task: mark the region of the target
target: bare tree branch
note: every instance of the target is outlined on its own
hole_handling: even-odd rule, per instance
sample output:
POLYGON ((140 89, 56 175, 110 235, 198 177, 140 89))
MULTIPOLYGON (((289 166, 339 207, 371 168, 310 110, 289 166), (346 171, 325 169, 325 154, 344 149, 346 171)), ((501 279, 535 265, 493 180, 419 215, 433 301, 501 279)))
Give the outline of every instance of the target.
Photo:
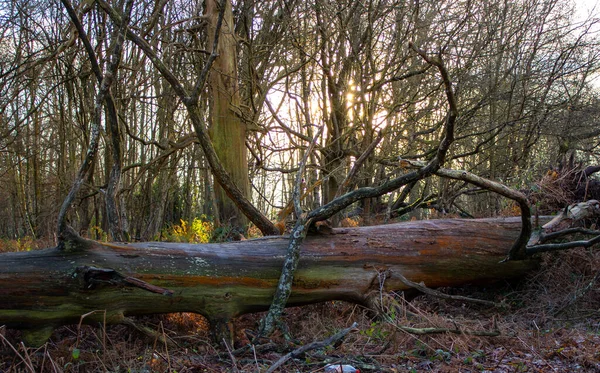
POLYGON ((567 235, 575 234, 596 235, 600 235, 600 231, 588 229, 580 227, 570 228, 559 231, 548 233, 542 233, 539 238, 539 243, 543 243, 560 238, 567 235))
MULTIPOLYGON (((494 192, 511 199, 518 203, 521 211, 522 228, 519 236, 511 248, 507 258, 509 260, 523 259, 529 254, 524 251, 532 231, 531 214, 529 203, 526 196, 522 193, 499 183, 481 177, 466 171, 440 168, 433 173, 439 176, 458 180, 462 180, 494 192)), ((407 160, 400 160, 401 163, 409 167, 416 168, 425 166, 423 162, 407 160)))
POLYGON ((212 51, 207 60, 204 67, 201 72, 196 83, 189 99, 192 102, 197 102, 199 98, 201 91, 203 90, 207 80, 209 73, 211 67, 218 56, 218 44, 223 20, 226 7, 227 0, 222 0, 220 3, 219 13, 216 26, 216 30, 212 47, 212 51))
POLYGON ((313 221, 307 214, 303 213, 301 206, 301 189, 305 165, 308 159, 323 131, 324 126, 321 126, 312 140, 300 163, 296 178, 292 197, 297 220, 289 238, 289 242, 282 271, 277 288, 267 315, 261 321, 261 325, 259 333, 262 336, 271 334, 280 318, 291 293, 291 289, 295 271, 298 265, 300 254, 300 246, 305 238, 309 228, 313 221))
MULTIPOLYGON (((315 221, 324 220, 332 216, 351 204, 362 199, 377 197, 397 189, 407 184, 412 183, 425 178, 433 174, 443 165, 448 151, 454 139, 455 124, 459 115, 455 94, 449 76, 448 72, 443 63, 441 57, 430 58, 423 52, 416 49, 421 56, 429 63, 437 67, 442 77, 449 107, 449 111, 446 118, 443 137, 435 153, 435 157, 416 171, 409 172, 375 187, 365 187, 345 194, 314 210, 309 213, 309 218, 315 221)), ((415 49, 411 43, 409 46, 415 49)))
POLYGON ((419 284, 409 280, 400 273, 394 273, 391 275, 398 277, 404 284, 413 288, 425 294, 431 295, 443 299, 447 299, 468 302, 482 304, 489 306, 496 307, 503 307, 506 305, 498 303, 484 300, 480 299, 472 298, 462 296, 458 296, 446 294, 430 288, 426 287, 423 283, 419 284))
MULTIPOLYGON (((253 205, 232 181, 231 177, 223 167, 216 153, 206 129, 203 112, 198 103, 198 97, 189 94, 174 74, 163 62, 148 42, 128 29, 127 37, 140 48, 170 85, 186 107, 201 146, 215 178, 229 197, 236 205, 261 231, 265 235, 279 235, 279 229, 253 205)), ((101 7, 111 18, 119 26, 122 22, 120 15, 104 0, 97 0, 101 7)), ((203 80, 199 80, 202 84, 201 90, 207 79, 203 78, 203 80)), ((211 64, 214 60, 209 59, 206 64, 211 64)), ((218 27, 216 33, 220 33, 218 27)))
MULTIPOLYGON (((64 201, 59 212, 57 222, 57 236, 61 242, 59 242, 59 247, 64 248, 62 244, 62 235, 66 228, 66 214, 70 206, 83 183, 84 179, 91 167, 97 153, 103 104, 105 101, 110 112, 110 108, 114 109, 114 102, 111 106, 107 100, 110 96, 110 89, 115 79, 119 65, 123 49, 124 41, 123 34, 127 31, 128 15, 124 22, 120 23, 118 30, 115 36, 109 67, 104 76, 99 75, 100 85, 99 90, 97 94, 95 108, 90 137, 90 141, 86 155, 70 191, 64 201)), ((71 16, 75 16, 72 20, 76 25, 76 27, 83 29, 68 0, 63 0, 63 3, 71 16)), ((133 0, 129 0, 125 8, 130 12, 133 0)), ((79 37, 90 45, 85 33, 79 37)), ((96 60, 92 50, 87 52, 92 60, 96 60)), ((113 114, 116 116, 116 109, 113 114)))
POLYGON ((336 197, 340 195, 351 186, 354 181, 355 177, 359 170, 381 141, 383 138, 384 131, 379 131, 376 138, 371 143, 367 148, 355 162, 352 168, 344 180, 340 185, 337 191, 336 197))
POLYGON ((574 241, 562 243, 550 244, 544 244, 529 246, 526 247, 526 254, 531 255, 544 252, 557 251, 570 249, 582 247, 583 248, 588 248, 600 242, 600 235, 599 235, 589 240, 583 241, 574 241))

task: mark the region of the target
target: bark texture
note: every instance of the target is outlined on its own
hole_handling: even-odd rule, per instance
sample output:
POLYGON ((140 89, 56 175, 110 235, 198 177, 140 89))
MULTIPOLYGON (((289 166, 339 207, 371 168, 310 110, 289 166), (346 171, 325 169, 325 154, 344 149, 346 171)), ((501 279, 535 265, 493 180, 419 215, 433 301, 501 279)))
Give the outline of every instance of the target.
MULTIPOLYGON (((268 310, 276 289, 289 240, 285 237, 272 237, 225 244, 189 244, 152 242, 129 244, 106 244, 82 239, 67 231, 63 238, 65 245, 63 250, 49 249, 33 252, 0 254, 0 324, 24 330, 26 339, 33 344, 43 342, 56 326, 79 322, 80 316, 95 310, 106 311, 106 321, 112 323, 121 322, 125 316, 186 311, 203 314, 217 328, 240 314, 268 310)), ((485 283, 522 276, 537 266, 535 259, 501 263, 520 231, 520 218, 475 220, 432 220, 370 227, 334 229, 332 234, 308 236, 301 246, 301 256, 287 307, 331 300, 344 300, 368 305, 381 289, 387 291, 408 289, 397 273, 414 282, 422 282, 429 287, 454 286, 485 283)), ((104 311, 85 317, 85 322, 96 322, 104 319, 104 311)))
MULTIPOLYGON (((240 118, 233 109, 239 110, 240 102, 237 68, 237 50, 231 1, 220 2, 216 0, 208 0, 206 4, 206 15, 210 20, 208 29, 209 45, 213 44, 218 27, 220 7, 225 6, 217 49, 217 57, 214 61, 209 78, 210 115, 211 123, 209 131, 211 139, 218 157, 224 168, 230 175, 233 182, 243 194, 245 198, 250 198, 250 187, 246 144, 246 124, 240 118)), ((220 221, 224 224, 229 224, 244 231, 248 221, 218 182, 214 185, 220 221)))

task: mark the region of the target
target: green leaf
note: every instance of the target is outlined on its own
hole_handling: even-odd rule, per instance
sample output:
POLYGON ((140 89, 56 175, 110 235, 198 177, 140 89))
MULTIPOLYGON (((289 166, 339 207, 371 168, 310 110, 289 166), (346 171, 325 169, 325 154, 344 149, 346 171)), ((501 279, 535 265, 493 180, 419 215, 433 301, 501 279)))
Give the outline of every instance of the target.
POLYGON ((77 348, 75 348, 72 352, 72 358, 76 360, 79 359, 80 355, 80 350, 77 348))

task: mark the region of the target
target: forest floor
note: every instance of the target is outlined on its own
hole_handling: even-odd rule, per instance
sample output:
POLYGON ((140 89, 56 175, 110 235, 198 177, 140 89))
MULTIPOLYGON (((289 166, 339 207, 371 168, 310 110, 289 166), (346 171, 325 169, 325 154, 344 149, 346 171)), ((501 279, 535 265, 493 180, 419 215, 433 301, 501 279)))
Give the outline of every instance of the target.
POLYGON ((19 331, 0 329, 0 372, 264 372, 281 357, 299 346, 324 339, 356 322, 359 326, 336 345, 308 352, 295 359, 288 360, 277 372, 321 372, 328 363, 353 365, 362 372, 600 372, 600 250, 592 248, 544 255, 541 270, 518 283, 502 284, 486 288, 442 289, 445 293, 502 302, 506 307, 497 308, 421 295, 409 302, 404 300, 401 294, 381 294, 382 309, 378 316, 363 307, 342 302, 334 302, 287 309, 285 319, 294 342, 288 342, 280 334, 251 347, 247 336, 256 326, 261 314, 246 315, 236 320, 236 351, 231 351, 212 342, 203 317, 192 314, 172 314, 137 319, 138 323, 151 329, 169 341, 168 345, 123 325, 96 327, 71 325, 57 330, 46 345, 38 349, 25 348, 21 343, 19 331), (448 332, 421 335, 409 333, 407 327, 423 330, 434 327, 462 331, 459 335, 448 332), (484 336, 476 334, 494 334, 498 336, 484 336))

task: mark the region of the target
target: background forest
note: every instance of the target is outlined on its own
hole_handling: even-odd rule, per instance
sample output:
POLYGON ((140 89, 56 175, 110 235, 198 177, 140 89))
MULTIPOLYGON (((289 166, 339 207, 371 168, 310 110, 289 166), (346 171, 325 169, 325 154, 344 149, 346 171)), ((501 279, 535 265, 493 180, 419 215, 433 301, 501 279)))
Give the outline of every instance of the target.
MULTIPOLYGON (((288 248, 288 260, 314 221, 329 218, 334 226, 351 226, 444 217, 473 218, 524 214, 522 222, 529 222, 528 202, 537 214, 551 214, 574 202, 600 197, 599 181, 590 176, 599 170, 600 144, 600 21, 595 10, 582 17, 571 0, 308 0, 0 0, 0 217, 0 252, 55 246, 60 256, 72 250, 61 245, 74 239, 67 224, 82 236, 104 241, 226 241, 286 232, 297 221, 288 248), (438 167, 469 172, 524 193, 512 202, 462 180, 444 179, 432 175, 438 167)), ((379 292, 369 307, 336 301, 287 310, 283 317, 297 339, 292 343, 276 332, 265 344, 251 345, 256 315, 236 318, 235 351, 221 351, 209 339, 206 321, 216 314, 171 314, 135 319, 118 319, 146 336, 139 336, 122 324, 106 328, 107 309, 84 314, 78 327, 42 324, 49 313, 40 289, 32 302, 38 329, 19 331, 0 326, 0 371, 101 371, 274 371, 277 359, 299 345, 334 335, 357 320, 358 328, 341 344, 288 361, 281 371, 319 371, 328 362, 350 362, 365 371, 596 371, 600 368, 598 289, 600 257, 596 249, 580 249, 536 256, 542 268, 520 283, 506 282, 495 288, 449 288, 408 302, 402 294, 384 292, 386 272, 374 267, 361 271, 377 271, 379 292), (35 350, 17 342, 42 330, 44 346, 35 350), (460 293, 486 299, 478 304, 441 300, 460 293), (98 329, 81 327, 82 320, 97 318, 103 311, 105 321, 98 329)), ((64 291, 58 275, 48 279, 73 299, 94 286, 74 286, 64 291)), ((10 294, 8 301, 26 295, 15 281, 10 294)), ((9 307, 5 314, 20 329, 20 316, 9 307)), ((8 267, 4 280, 16 278, 19 268, 8 267)), ((137 255, 122 255, 124 272, 137 255)), ((5 254, 6 260, 36 253, 5 254)), ((466 256, 471 270, 484 270, 466 256)), ((85 270, 109 273, 86 265, 85 270)), ((165 297, 151 306, 169 303, 165 297)))
MULTIPOLYGON (((242 174, 237 182, 261 211, 275 222, 290 198, 297 168, 311 139, 323 125, 323 133, 308 160, 304 178, 304 207, 314 208, 353 188, 379 184, 402 172, 398 159, 428 159, 436 148, 448 105, 439 74, 408 46, 409 42, 444 61, 456 94, 460 116, 456 125, 456 137, 445 166, 466 170, 523 190, 536 189, 535 182, 569 156, 584 164, 597 164, 600 102, 594 81, 600 64, 597 18, 575 19, 573 2, 537 0, 501 1, 284 1, 234 1, 230 20, 224 15, 222 45, 217 61, 226 60, 230 67, 214 66, 206 89, 198 92, 199 113, 212 129, 218 121, 230 124, 220 135, 211 129, 214 146, 225 166, 242 174), (217 82, 218 70, 226 82, 217 82), (359 158, 361 163, 347 176, 359 158)), ((92 60, 105 72, 111 62, 116 25, 96 1, 72 4, 93 49, 93 59, 66 12, 68 0, 3 0, 0 10, 0 208, 0 237, 16 239, 21 237, 52 238, 59 210, 87 153, 95 127, 95 103, 98 84, 92 60)), ((190 124, 189 113, 173 85, 138 46, 126 40, 111 91, 118 120, 114 126, 105 112, 97 123, 100 136, 98 152, 68 213, 68 221, 78 232, 94 238, 151 240, 159 238, 164 228, 199 219, 219 222, 218 192, 205 157, 190 124), (110 221, 119 221, 116 230, 108 226, 110 221)), ((185 89, 192 90, 210 55, 214 27, 202 1, 133 2, 130 26, 185 89)), ((396 216, 399 208, 426 201, 439 212, 479 217, 507 213, 511 209, 496 198, 460 183, 431 178, 387 195, 359 202, 364 224, 385 221, 396 216)), ((412 216, 426 217, 435 210, 414 211, 412 216)), ((224 226, 235 223, 229 215, 219 217, 224 226)), ((124 10, 125 4, 113 1, 112 8, 124 10)))

